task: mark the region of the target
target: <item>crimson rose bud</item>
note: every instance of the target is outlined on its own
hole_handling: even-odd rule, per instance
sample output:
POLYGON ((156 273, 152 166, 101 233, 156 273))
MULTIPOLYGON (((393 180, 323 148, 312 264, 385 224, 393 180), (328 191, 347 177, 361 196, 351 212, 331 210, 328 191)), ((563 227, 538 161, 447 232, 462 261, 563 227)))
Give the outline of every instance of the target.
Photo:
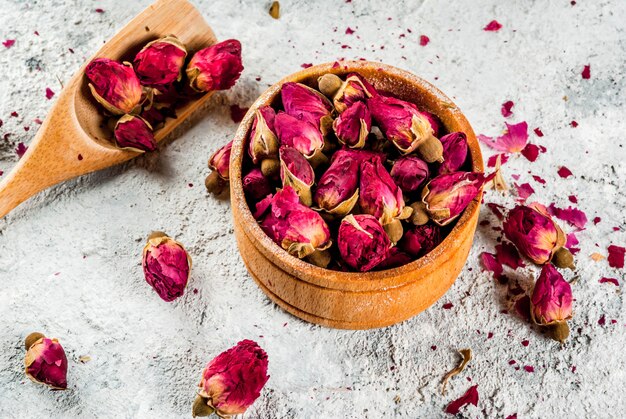
POLYGON ((366 102, 368 98, 378 95, 376 89, 360 75, 355 73, 350 73, 337 91, 333 100, 337 112, 342 113, 353 104, 357 102, 366 102))
POLYGON ((281 96, 284 109, 286 113, 299 119, 307 121, 320 129, 323 134, 324 134, 332 122, 331 114, 333 107, 329 100, 322 94, 318 91, 300 83, 290 82, 282 84, 281 91, 281 96))
POLYGON ((315 174, 308 160, 298 151, 295 148, 284 145, 280 147, 279 153, 281 166, 280 175, 283 186, 290 186, 295 190, 303 204, 310 207, 312 204, 312 199, 311 188, 315 180, 315 174))
POLYGON ((264 106, 255 111, 255 117, 250 134, 250 139, 248 152, 254 164, 259 164, 263 159, 277 156, 279 147, 278 140, 274 131, 274 126, 275 112, 273 108, 269 106, 264 106))
POLYGON ((261 169, 255 167, 246 175, 242 179, 243 188, 247 196, 255 202, 257 202, 274 192, 274 189, 267 178, 262 174, 261 169))
POLYGON ((359 173, 360 164, 362 160, 363 151, 339 150, 333 155, 330 165, 319 180, 315 194, 314 199, 318 207, 331 214, 342 217, 348 214, 355 205, 358 199, 359 173))
POLYGON ((145 120, 138 116, 128 115, 124 115, 117 121, 114 131, 114 135, 115 141, 118 147, 144 152, 147 151, 155 151, 157 144, 153 134, 151 125, 145 120))
POLYGON ((360 168, 360 191, 359 204, 363 212, 374 216, 384 225, 391 223, 395 219, 397 219, 403 216, 404 202, 401 189, 395 183, 393 179, 382 164, 380 157, 376 156, 371 159, 362 162, 360 168))
POLYGON ((350 214, 345 217, 341 222, 339 229, 337 238, 339 251, 342 258, 348 265, 357 270, 363 272, 369 271, 386 259, 391 245, 390 239, 380 223, 375 217, 367 214, 354 215, 350 214))
POLYGON ((63 348, 59 343, 57 339, 50 339, 38 333, 33 333, 26 338, 27 351, 25 357, 25 373, 32 381, 47 385, 53 389, 63 390, 67 388, 67 382, 66 378, 68 366, 67 359, 63 348))
POLYGON ((147 281, 164 301, 169 302, 183 295, 186 286, 189 278, 191 266, 191 259, 181 243, 177 242, 161 232, 154 232, 149 237, 146 245, 143 250, 143 259, 142 264, 146 281, 147 281))
POLYGON ((217 90, 225 90, 230 88, 235 84, 243 70, 241 58, 241 43, 237 40, 231 39, 213 45, 196 52, 187 66, 186 71, 187 76, 193 89, 199 92, 205 92, 217 90))
POLYGON ((444 161, 440 166, 438 170, 438 174, 443 174, 452 173, 460 170, 467 159, 468 151, 468 147, 466 135, 462 132, 455 132, 446 135, 440 138, 443 148, 443 155, 444 161))
POLYGON ((363 148, 371 128, 371 115, 366 105, 362 102, 355 102, 336 118, 333 124, 333 128, 339 142, 346 145, 351 148, 363 148))
POLYGON ((547 326, 551 327, 552 337, 559 341, 564 342, 569 334, 569 328, 566 321, 572 318, 572 304, 573 298, 570 284, 564 280, 561 274, 550 264, 543 265, 543 267, 540 275, 534 287, 531 297, 531 316, 535 323, 543 326, 547 326))
POLYGON ((90 82, 89 87, 93 96, 106 110, 115 115, 120 115, 132 113, 140 103, 142 96, 142 88, 139 79, 135 73, 132 66, 128 63, 123 64, 106 58, 97 58, 90 62, 85 69, 85 74, 90 82))
POLYGON ((416 192, 429 177, 429 173, 428 164, 416 156, 405 156, 395 161, 390 172, 391 176, 395 182, 404 193, 416 192))
POLYGON ((229 179, 230 153, 231 153, 233 142, 231 139, 231 141, 213 153, 209 160, 209 167, 217 173, 221 179, 228 181, 229 179))
POLYGON ((314 125, 308 121, 299 119, 284 112, 279 112, 276 116, 274 122, 274 127, 281 144, 290 146, 296 149, 306 157, 310 159, 319 150, 324 146, 324 139, 319 129, 314 125))
POLYGON ((421 257, 433 250, 440 242, 440 230, 438 226, 426 224, 426 225, 415 226, 405 232, 401 240, 398 245, 402 250, 414 257, 421 257))
POLYGON ((180 80, 182 76, 182 71, 187 53, 185 46, 173 34, 151 42, 144 46, 141 51, 137 54, 133 63, 134 69, 142 84, 155 88, 164 87, 180 80))

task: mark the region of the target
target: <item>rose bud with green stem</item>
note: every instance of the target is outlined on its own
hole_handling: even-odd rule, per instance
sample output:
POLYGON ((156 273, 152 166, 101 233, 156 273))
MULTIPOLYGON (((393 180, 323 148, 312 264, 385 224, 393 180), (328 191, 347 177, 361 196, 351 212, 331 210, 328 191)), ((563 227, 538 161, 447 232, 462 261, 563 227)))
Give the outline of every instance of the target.
POLYGON ((263 106, 255 111, 255 116, 250 134, 248 153, 252 160, 253 164, 260 165, 263 174, 268 177, 273 177, 278 174, 279 164, 278 158, 279 142, 274 130, 274 122, 276 114, 273 108, 269 106, 263 106))
POLYGON ((182 244, 171 238, 164 233, 159 231, 154 231, 149 237, 143 251, 142 265, 146 281, 157 293, 165 302, 170 302, 182 296, 188 281, 192 264, 191 258, 182 244))
POLYGON ((141 117, 127 114, 121 117, 115 125, 114 134, 116 145, 121 148, 140 152, 153 151, 157 148, 157 144, 152 131, 152 126, 141 117))
POLYGON ((386 232, 378 220, 373 216, 366 214, 354 215, 350 214, 342 219, 338 232, 337 240, 339 251, 342 258, 349 266, 356 270, 363 272, 370 271, 387 258, 388 251, 391 247, 391 242, 386 232))
POLYGON ((416 156, 404 156, 394 162, 390 174, 394 181, 404 193, 410 193, 418 191, 429 177, 429 171, 428 164, 416 156))
POLYGON ((210 46, 199 51, 194 54, 186 68, 186 72, 191 88, 199 92, 206 92, 218 90, 225 90, 230 88, 235 84, 243 70, 241 55, 241 45, 238 40, 230 39, 210 46))
POLYGON ((68 362, 63 348, 60 344, 57 339, 46 338, 43 334, 37 332, 29 334, 25 341, 25 346, 27 351, 25 357, 25 373, 32 381, 46 385, 55 390, 63 390, 67 388, 67 376, 68 362))
POLYGON ((371 115, 366 105, 362 102, 356 102, 349 107, 334 120, 333 129, 340 143, 352 148, 360 149, 364 147, 371 128, 371 115))
POLYGON ((108 111, 114 115, 121 115, 139 112, 142 98, 142 88, 139 79, 135 73, 132 66, 129 62, 124 64, 105 58, 96 58, 88 64, 85 70, 85 74, 89 82, 89 87, 92 94, 97 101, 108 111))
POLYGON ((286 113, 299 119, 307 121, 319 128, 322 135, 326 135, 332 125, 332 113, 333 107, 330 101, 322 94, 318 91, 300 83, 290 82, 282 84, 281 91, 281 97, 284 109, 286 113))
POLYGON ((144 46, 134 59, 133 66, 138 77, 143 85, 153 87, 158 89, 163 88, 181 79, 187 51, 183 43, 178 40, 173 34, 168 36, 152 41, 144 46))
POLYGON ((342 83, 333 100, 334 105, 337 112, 342 113, 352 105, 357 102, 365 102, 370 98, 378 95, 376 89, 360 75, 355 73, 351 73, 347 75, 346 80, 342 83))
POLYGON ((220 195, 228 187, 229 179, 229 175, 230 157, 233 143, 232 139, 230 142, 213 153, 208 162, 208 166, 212 171, 210 175, 206 178, 205 183, 207 190, 215 195, 220 195))
POLYGON ((569 335, 569 328, 566 321, 572 318, 572 305, 573 299, 571 286, 549 262, 543 266, 541 273, 534 286, 531 297, 531 317, 536 324, 547 327, 552 338, 563 344, 569 335))
POLYGON ((290 186, 295 190, 303 204, 309 207, 312 205, 312 196, 311 189, 315 181, 315 174, 308 160, 298 151, 295 148, 284 145, 280 147, 279 153, 281 166, 280 175, 283 187, 290 186))
POLYGON ((443 147, 443 156, 444 162, 438 167, 438 174, 444 174, 456 172, 460 170, 466 162, 468 153, 468 145, 466 135, 462 132, 456 132, 445 135, 439 139, 443 147))
POLYGON ((270 195, 274 192, 274 188, 271 185, 267 177, 265 177, 260 168, 256 167, 243 177, 242 182, 243 189, 247 197, 255 203, 270 195))

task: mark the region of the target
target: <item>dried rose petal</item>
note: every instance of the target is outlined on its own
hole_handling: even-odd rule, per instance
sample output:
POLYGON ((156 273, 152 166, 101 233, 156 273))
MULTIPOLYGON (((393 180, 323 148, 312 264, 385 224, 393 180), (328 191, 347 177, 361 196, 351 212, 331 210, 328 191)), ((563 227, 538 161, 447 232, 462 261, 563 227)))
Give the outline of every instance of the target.
POLYGON ((434 225, 427 225, 416 226, 406 231, 398 245, 405 252, 414 257, 421 257, 435 248, 441 242, 439 226, 434 225))
POLYGON ((541 273, 535 284, 531 297, 531 315, 534 322, 543 326, 553 326, 556 333, 555 339, 562 342, 567 338, 569 331, 566 321, 572 318, 572 304, 573 298, 570 284, 564 280, 561 274, 550 264, 546 264, 542 269, 541 273))
POLYGON ((187 54, 185 46, 173 34, 153 41, 145 45, 135 58, 133 64, 134 69, 142 84, 156 88, 172 84, 182 78, 182 72, 187 54))
POLYGON ((243 70, 241 58, 241 43, 237 40, 231 39, 213 45, 199 51, 194 54, 186 68, 186 73, 192 88, 197 91, 204 92, 229 89, 235 84, 243 70))
POLYGON ((256 110, 255 117, 250 134, 250 139, 248 152, 254 164, 258 164, 262 160, 269 157, 275 157, 278 153, 278 140, 274 131, 274 126, 275 112, 273 108, 269 106, 264 106, 256 110))
POLYGON ((355 102, 365 102, 367 99, 378 95, 376 89, 360 75, 355 73, 349 73, 337 92, 333 100, 334 105, 337 112, 342 113, 355 102))
POLYGON ((392 178, 404 193, 408 193, 417 191, 429 177, 429 173, 428 164, 421 159, 415 156, 405 156, 395 161, 390 172, 392 178))
POLYGON ((493 278, 496 280, 501 280, 503 273, 503 267, 502 263, 497 260, 496 255, 484 251, 481 255, 481 260, 485 270, 489 271, 493 273, 493 278))
POLYGON ((581 73, 582 78, 585 79, 590 79, 591 74, 590 71, 590 65, 585 65, 582 72, 581 73))
POLYGON ((502 25, 496 20, 492 20, 482 29, 485 31, 497 31, 502 28, 502 25))
POLYGON ((479 140, 494 150, 511 153, 520 152, 526 147, 528 139, 527 124, 525 121, 517 124, 511 124, 505 123, 507 130, 503 135, 496 138, 494 138, 483 135, 478 136, 479 140))
POLYGON ((208 164, 210 168, 218 174, 221 179, 228 181, 229 179, 230 153, 231 154, 233 142, 231 139, 231 141, 219 149, 215 151, 209 160, 208 164))
POLYGON ((337 240, 340 254, 343 260, 350 266, 358 271, 365 272, 370 270, 386 259, 391 243, 387 234, 377 219, 371 215, 363 214, 358 215, 348 215, 342 220, 339 228, 337 240))
POLYGON ((142 98, 142 88, 139 80, 132 67, 129 63, 122 64, 106 58, 97 58, 90 62, 85 69, 85 74, 89 81, 89 87, 94 98, 107 110, 115 115, 129 114, 139 105, 142 98))
POLYGON ((274 122, 274 127, 281 144, 290 146, 296 149, 306 157, 311 158, 319 150, 324 146, 324 140, 322 135, 318 128, 309 122, 302 120, 283 112, 279 112, 276 116, 274 122))
POLYGON ((547 212, 561 220, 566 221, 570 224, 576 227, 580 230, 584 229, 588 220, 585 213, 578 209, 573 207, 563 208, 558 208, 552 202, 547 208, 547 212))
POLYGON ((274 189, 267 178, 262 173, 260 168, 253 168, 250 172, 243 177, 242 182, 244 191, 249 198, 256 202, 270 195, 274 192, 274 189))
POLYGON ((169 302, 174 300, 183 295, 186 286, 189 278, 191 267, 191 259, 181 243, 178 242, 161 232, 154 232, 149 237, 146 245, 143 250, 143 257, 142 264, 146 281, 157 293, 164 301, 169 302))
POLYGON ((356 102, 349 107, 334 120, 333 128, 339 142, 351 148, 363 148, 371 128, 371 115, 366 105, 362 102, 356 102))
POLYGON ((47 385, 54 389, 63 390, 67 388, 67 380, 66 378, 68 366, 66 355, 63 348, 59 343, 57 339, 49 339, 40 334, 31 334, 26 340, 28 348, 25 357, 25 373, 32 381, 47 385), (34 338, 35 342, 30 342, 34 338))
POLYGON ((261 391, 269 378, 267 374, 268 362, 267 354, 256 342, 249 340, 242 340, 234 347, 222 353, 209 362, 203 371, 197 399, 194 403, 192 412, 193 416, 208 416, 214 412, 221 417, 229 417, 233 415, 243 414, 254 402, 260 395, 261 391))
POLYGON ((610 267, 617 268, 624 268, 624 262, 626 253, 626 249, 623 247, 614 245, 610 245, 608 248, 608 257, 607 259, 610 267))
POLYGON ((503 103, 501 109, 501 113, 504 117, 508 117, 512 115, 513 114, 511 110, 513 108, 514 104, 514 102, 509 100, 503 103))
POLYGON ((298 151, 295 148, 284 145, 280 147, 279 153, 281 165, 280 175, 283 186, 291 186, 296 192, 300 198, 300 201, 307 206, 312 206, 312 199, 311 188, 315 181, 315 174, 308 160, 298 151))
POLYGON ((438 174, 444 174, 456 172, 460 170, 466 162, 468 155, 468 145, 466 135, 462 132, 455 132, 446 135, 440 138, 443 148, 443 155, 444 161, 440 166, 438 170, 438 174))
POLYGON ((360 191, 359 202, 362 211, 375 217, 384 225, 391 223, 395 219, 401 217, 405 206, 402 191, 395 183, 393 179, 382 164, 380 157, 376 156, 371 159, 361 162, 359 187, 360 191))
POLYGON ((123 115, 118 121, 115 126, 114 135, 115 141, 118 147, 123 148, 130 149, 134 151, 154 151, 157 145, 150 124, 141 117, 130 115, 123 115))
POLYGON ((282 85, 281 90, 281 96, 284 109, 286 113, 292 116, 309 122, 320 129, 324 133, 330 126, 332 122, 331 112, 333 108, 331 102, 322 93, 303 84, 291 82, 287 82, 282 85))
POLYGON ((469 388, 461 397, 453 401, 446 407, 445 411, 446 413, 454 415, 458 414, 461 408, 469 404, 477 405, 479 399, 479 395, 477 389, 477 384, 469 388))

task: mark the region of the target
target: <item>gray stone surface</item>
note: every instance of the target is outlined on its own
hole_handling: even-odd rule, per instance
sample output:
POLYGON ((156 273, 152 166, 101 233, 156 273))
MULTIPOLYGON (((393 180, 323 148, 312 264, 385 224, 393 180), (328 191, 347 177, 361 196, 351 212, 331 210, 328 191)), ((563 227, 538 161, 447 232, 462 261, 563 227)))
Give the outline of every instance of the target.
MULTIPOLYGON (((215 95, 201 118, 177 131, 176 139, 157 154, 60 185, 37 196, 0 221, 0 417, 188 417, 202 368, 212 357, 244 338, 256 339, 269 353, 271 379, 246 418, 407 418, 444 416, 443 407, 477 383, 481 401, 462 410, 466 417, 504 417, 517 412, 518 417, 621 417, 624 411, 625 349, 624 270, 610 268, 605 260, 594 262, 589 256, 596 251, 606 256, 608 244, 625 245, 626 171, 625 130, 626 2, 620 1, 539 2, 459 1, 283 1, 280 21, 269 18, 267 1, 195 1, 220 39, 239 38, 244 46, 245 74, 233 90, 215 95), (571 194, 590 220, 580 239, 572 339, 562 348, 513 315, 502 314, 504 290, 480 267, 479 253, 492 250, 498 233, 487 227, 479 228, 468 263, 452 289, 429 310, 399 325, 372 331, 340 331, 316 327, 293 318, 271 303, 250 279, 236 250, 228 202, 216 200, 205 193, 206 160, 211 151, 231 138, 236 128, 229 115, 229 104, 249 105, 269 84, 309 63, 331 61, 342 57, 380 60, 409 70, 435 83, 462 108, 478 133, 496 135, 504 127, 499 105, 508 99, 515 102, 513 121, 527 120, 530 128, 541 127, 543 139, 531 133, 531 141, 548 147, 535 163, 514 155, 503 169, 509 184, 529 182, 536 191, 530 199, 567 208, 571 194), (187 294, 172 304, 163 303, 143 280, 139 259, 145 236, 153 229, 163 229, 187 245, 195 263, 187 294), (51 392, 28 381, 23 372, 23 338, 34 329, 60 339, 69 356, 69 391, 51 392), (440 394, 440 379, 457 361, 456 349, 470 346, 476 355, 466 371, 450 381, 446 397, 440 394), (499 33, 481 30, 493 18, 504 24, 499 33), (556 173, 561 164, 570 168, 574 176, 563 180, 556 173), (618 278, 620 286, 597 282, 602 276, 618 278), (583 65, 591 63, 591 79, 581 79, 583 65), (431 43, 419 47, 419 35, 429 35, 431 43), (547 180, 544 186, 533 180, 531 173, 547 180), (534 374, 514 367, 534 366, 534 374), (83 354, 92 357, 89 363, 78 362, 83 354)), ((0 138, 0 169, 6 174, 16 162, 15 146, 29 142, 52 102, 45 98, 46 86, 58 93, 81 63, 150 1, 0 0, 0 37, 17 41, 11 49, 0 46, 0 104, 1 134, 11 133, 7 141, 0 138)), ((512 206, 516 197, 489 191, 484 200, 512 206)), ((523 283, 536 275, 537 269, 529 265, 516 273, 523 283)), ((495 217, 485 207, 480 218, 497 225, 495 217)))

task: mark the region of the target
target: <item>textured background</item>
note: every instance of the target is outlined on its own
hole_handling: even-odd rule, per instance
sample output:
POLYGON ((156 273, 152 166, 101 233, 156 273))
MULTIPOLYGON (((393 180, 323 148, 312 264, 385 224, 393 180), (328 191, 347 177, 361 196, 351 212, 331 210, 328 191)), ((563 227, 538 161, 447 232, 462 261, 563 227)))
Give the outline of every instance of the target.
MULTIPOLYGON (((281 20, 270 19, 266 0, 195 1, 219 38, 237 37, 244 46, 244 75, 232 91, 215 95, 201 118, 177 131, 177 139, 153 155, 57 186, 24 204, 0 222, 0 417, 188 417, 202 368, 210 358, 244 338, 256 339, 269 353, 271 379, 246 418, 329 418, 442 417, 444 406, 478 383, 479 405, 463 409, 467 417, 617 417, 625 411, 624 384, 626 380, 624 272, 589 257, 594 251, 606 255, 608 244, 625 245, 626 173, 626 93, 626 1, 526 1, 522 2, 474 1, 283 1, 281 20), (269 84, 309 63, 331 61, 343 57, 376 59, 411 71, 433 82, 457 102, 479 134, 496 135, 504 128, 500 107, 505 100, 515 101, 513 121, 528 121, 531 142, 548 147, 535 163, 514 155, 504 167, 506 181, 529 182, 536 191, 530 199, 567 208, 572 194, 590 221, 580 234, 573 336, 563 348, 514 316, 503 314, 505 289, 480 268, 479 253, 492 250, 499 233, 487 226, 479 228, 467 265, 451 290, 429 310, 402 324, 380 330, 351 332, 325 329, 299 321, 269 302, 249 277, 236 250, 228 201, 219 201, 205 193, 206 160, 212 150, 230 140, 237 126, 228 114, 231 103, 247 107, 269 84), (186 296, 171 304, 162 302, 142 279, 140 256, 145 236, 153 229, 163 229, 187 245, 195 264, 186 296), (51 392, 30 382, 23 374, 23 338, 34 329, 60 339, 69 357, 68 392, 51 392), (440 396, 440 377, 458 361, 457 348, 472 347, 475 357, 466 371, 449 383, 447 396, 440 396), (504 24, 498 33, 481 30, 493 18, 504 24), (574 175, 564 180, 556 172, 564 164, 574 175), (598 282, 603 275, 619 279, 620 286, 598 282), (592 78, 583 81, 580 71, 590 63, 592 78), (431 37, 427 47, 418 45, 421 34, 431 37), (532 173, 547 180, 545 186, 534 181, 532 173), (92 357, 86 364, 78 361, 83 354, 92 357), (529 373, 518 366, 534 366, 534 373, 529 373), (544 138, 532 133, 539 126, 544 138)), ((4 120, 0 140, 0 170, 6 174, 17 161, 15 149, 21 141, 27 145, 54 100, 45 99, 46 86, 58 93, 80 64, 150 1, 0 0, 0 38, 17 40, 13 48, 0 47, 0 119, 4 120)), ((490 192, 484 200, 512 206, 516 196, 490 192)), ((513 274, 522 282, 531 280, 537 269, 529 266, 513 274)), ((486 207, 480 219, 499 223, 486 207)))

